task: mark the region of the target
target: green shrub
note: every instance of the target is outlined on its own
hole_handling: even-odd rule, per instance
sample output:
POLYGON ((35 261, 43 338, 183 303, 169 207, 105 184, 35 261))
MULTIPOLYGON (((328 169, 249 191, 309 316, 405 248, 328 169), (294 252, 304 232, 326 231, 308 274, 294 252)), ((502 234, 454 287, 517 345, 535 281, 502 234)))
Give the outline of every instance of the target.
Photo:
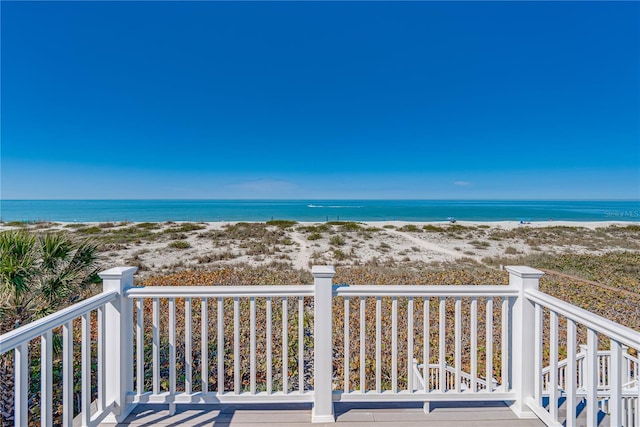
POLYGON ((183 240, 179 240, 177 241, 169 242, 168 247, 178 249, 187 249, 191 247, 191 244, 190 246, 189 242, 183 240))
POLYGON ((470 244, 479 249, 482 248, 486 248, 490 246, 490 243, 486 241, 472 240, 474 241, 469 242, 470 244))
POLYGON ((338 226, 344 231, 358 231, 362 229, 363 227, 359 224, 355 222, 349 221, 345 222, 335 221, 331 221, 326 223, 326 224, 331 225, 338 226))
POLYGON ((336 246, 341 246, 345 244, 345 243, 344 239, 340 236, 336 235, 336 236, 331 237, 329 241, 330 244, 336 246))
POLYGON ((160 228, 160 224, 152 222, 144 222, 136 225, 137 228, 148 230, 151 230, 160 228))
POLYGON ((177 227, 172 229, 173 231, 180 232, 188 232, 192 231, 201 230, 205 228, 205 226, 201 224, 189 223, 182 223, 177 227))
POLYGON ((28 223, 24 221, 11 221, 7 223, 4 225, 18 227, 23 227, 27 225, 28 223))
POLYGON ((316 224, 318 225, 305 226, 301 226, 297 228, 297 231, 305 233, 318 233, 327 232, 331 230, 330 226, 326 224, 316 224))
POLYGON ((339 261, 347 259, 347 255, 342 251, 338 249, 336 249, 335 251, 334 249, 333 255, 334 259, 338 260, 339 261))
POLYGON ((421 232, 420 228, 413 224, 407 224, 399 229, 399 231, 406 232, 421 232))
POLYGON ((103 230, 98 226, 91 226, 93 227, 81 228, 76 231, 83 234, 97 234, 101 232, 103 230))
POLYGON ((375 227, 371 226, 373 227, 368 227, 363 230, 366 232, 377 232, 382 231, 382 229, 375 227))
POLYGON ((297 221, 289 220, 271 220, 266 222, 267 225, 269 225, 278 227, 283 230, 291 227, 297 224, 297 221))
POLYGON ((316 231, 308 236, 308 240, 317 240, 322 238, 322 235, 316 231))
POLYGON ((71 228, 75 229, 82 228, 86 226, 86 224, 82 223, 71 223, 66 225, 65 224, 65 228, 71 228))

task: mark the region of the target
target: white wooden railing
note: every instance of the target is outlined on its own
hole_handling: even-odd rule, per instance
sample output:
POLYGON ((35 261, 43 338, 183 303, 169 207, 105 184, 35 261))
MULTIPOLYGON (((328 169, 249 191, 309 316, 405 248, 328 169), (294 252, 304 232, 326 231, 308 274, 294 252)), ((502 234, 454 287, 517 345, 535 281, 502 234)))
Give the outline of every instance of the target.
MULTIPOLYGON (((638 378, 634 374, 638 372, 639 360, 632 356, 623 347, 622 360, 623 365, 622 374, 622 390, 631 390, 637 387, 638 378)), ((597 386, 598 390, 609 390, 611 385, 610 383, 611 361, 611 351, 607 350, 599 350, 596 355, 597 359, 598 373, 598 381, 597 386)), ((587 349, 586 345, 579 345, 579 351, 576 355, 576 386, 578 391, 585 391, 585 365, 587 358, 587 349)), ((558 370, 557 374, 558 388, 564 391, 567 387, 567 368, 569 364, 568 359, 563 359, 557 363, 558 370)), ((543 393, 548 393, 551 387, 551 380, 550 365, 543 369, 542 385, 543 393)))
POLYGON ((104 293, 1 336, 0 356, 14 351, 15 397, 14 425, 22 426, 37 420, 29 409, 29 390, 35 390, 28 367, 33 357, 40 360, 40 425, 53 425, 53 363, 52 339, 62 326, 62 425, 96 425, 102 422, 121 422, 138 403, 168 403, 171 409, 182 403, 312 402, 314 422, 332 422, 334 401, 421 401, 456 400, 507 401, 520 418, 540 417, 547 425, 576 425, 576 411, 586 411, 586 425, 597 425, 598 416, 606 412, 612 426, 638 427, 638 360, 630 355, 640 348, 640 334, 538 291, 538 282, 543 273, 527 267, 507 267, 511 279, 508 286, 351 286, 333 284, 334 268, 329 266, 315 266, 313 286, 187 286, 133 287, 134 267, 115 268, 102 273, 104 293), (567 361, 559 361, 558 319, 567 319, 567 361), (577 351, 577 324, 587 328, 587 343, 584 357, 577 351), (610 349, 598 359, 598 336, 610 341, 610 349), (566 399, 566 420, 558 412, 560 399, 566 399), (72 355, 80 340, 80 364, 72 355), (78 394, 82 403, 74 412, 73 399, 78 394), (550 367, 543 367, 543 349, 548 356, 550 367), (549 332, 543 335, 543 323, 548 315, 549 332), (79 319, 80 339, 73 334, 79 319), (80 386, 73 381, 79 370, 80 386))
POLYGON ((511 308, 518 293, 517 288, 504 286, 336 286, 334 296, 343 307, 342 353, 336 357, 343 366, 343 378, 334 387, 334 400, 347 401, 382 400, 453 400, 464 394, 463 400, 513 400, 515 395, 508 385, 510 360, 509 343, 509 323, 511 308), (412 362, 416 356, 423 361, 437 360, 437 364, 429 364, 426 382, 424 372, 418 381, 421 387, 417 387, 412 362), (385 351, 390 355, 389 380, 383 385, 383 328, 391 328, 385 351), (367 359, 366 344, 369 340, 373 343, 375 373, 373 384, 367 382, 366 367, 367 359), (463 372, 463 321, 468 321, 469 342, 465 346, 471 373, 463 372), (354 379, 351 374, 354 365, 350 359, 351 336, 359 336, 357 342, 359 353, 355 363, 358 373, 354 379), (478 361, 484 364, 484 377, 493 379, 497 375, 503 379, 501 386, 486 387, 486 380, 479 379, 478 361), (484 323, 484 350, 480 353, 478 343, 478 319, 484 323), (355 304, 359 314, 355 334, 351 324, 351 306, 355 304), (366 314, 368 304, 375 307, 374 324, 368 324, 366 314), (398 387, 399 365, 405 366, 403 387, 398 387), (403 351, 399 351, 398 329, 402 329, 407 342, 402 343, 403 351), (384 319, 382 313, 384 304, 391 306, 390 319, 384 319), (400 324, 398 313, 400 304, 404 309, 405 324, 400 324), (453 332, 453 343, 447 343, 448 324, 453 332), (431 346, 432 337, 437 339, 435 351, 431 346), (469 314, 463 316, 463 303, 469 314), (453 306, 453 315, 447 310, 447 306, 453 306), (501 323, 494 324, 497 313, 501 323), (421 316, 414 315, 419 308, 421 316), (418 339, 423 345, 415 345, 418 339), (494 360, 498 360, 498 366, 494 366, 494 360), (430 314, 435 307, 435 316, 430 314), (358 387, 349 387, 354 382, 358 387))
POLYGON ((637 359, 627 354, 632 348, 636 355, 640 347, 640 333, 545 294, 535 289, 525 289, 525 298, 533 305, 535 337, 534 342, 534 396, 526 398, 529 406, 547 425, 576 426, 579 412, 586 411, 586 426, 597 426, 603 414, 608 416, 610 426, 640 426, 640 414, 638 403, 640 394, 638 366, 637 359), (566 366, 562 366, 559 360, 559 326, 561 317, 565 319, 566 329, 566 366), (546 348, 549 354, 550 365, 543 368, 542 355, 545 346, 542 340, 544 319, 548 317, 549 339, 546 348), (576 338, 578 326, 586 330, 587 342, 579 354, 576 338), (564 400, 566 410, 565 419, 560 418, 559 403, 564 400), (610 347, 606 352, 599 351, 599 345, 610 347), (581 352, 586 352, 583 360, 581 352))
POLYGON ((41 425, 53 426, 53 349, 54 331, 61 328, 62 342, 62 392, 63 424, 73 425, 74 381, 74 365, 73 361, 74 343, 74 320, 81 318, 81 421, 83 425, 95 424, 102 420, 112 407, 112 403, 105 393, 105 312, 108 306, 114 304, 118 297, 117 292, 107 291, 5 334, 0 337, 0 355, 14 350, 15 392, 14 424, 19 427, 28 425, 30 377, 31 358, 28 356, 30 351, 38 350, 35 340, 40 339, 39 353, 40 393, 40 415, 41 425), (91 329, 92 319, 97 320, 97 369, 92 369, 91 352, 91 329), (90 414, 92 375, 96 376, 97 386, 96 414, 90 414))

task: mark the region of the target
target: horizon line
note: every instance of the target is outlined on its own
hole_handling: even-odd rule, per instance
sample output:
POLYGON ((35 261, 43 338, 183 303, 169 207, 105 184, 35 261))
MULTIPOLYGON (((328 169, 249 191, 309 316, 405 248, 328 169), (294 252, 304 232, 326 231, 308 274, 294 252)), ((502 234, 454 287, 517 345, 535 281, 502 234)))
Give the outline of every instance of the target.
POLYGON ((350 198, 338 197, 336 198, 35 198, 31 199, 27 198, 20 198, 4 199, 0 198, 0 202, 17 201, 339 201, 441 201, 611 201, 640 202, 640 197, 636 198, 614 198, 610 199, 604 198, 350 198))

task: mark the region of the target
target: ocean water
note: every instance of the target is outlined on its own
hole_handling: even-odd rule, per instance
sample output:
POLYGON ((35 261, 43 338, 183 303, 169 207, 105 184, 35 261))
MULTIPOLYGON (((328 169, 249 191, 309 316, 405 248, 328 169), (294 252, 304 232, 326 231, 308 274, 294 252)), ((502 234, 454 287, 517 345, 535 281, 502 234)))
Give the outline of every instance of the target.
POLYGON ((476 200, 1 200, 0 205, 0 220, 5 221, 55 221, 78 222, 141 221, 264 221, 272 219, 287 219, 312 222, 331 221, 446 221, 450 216, 459 220, 482 221, 539 221, 558 220, 581 221, 629 221, 640 222, 640 200, 627 201, 534 201, 476 200))

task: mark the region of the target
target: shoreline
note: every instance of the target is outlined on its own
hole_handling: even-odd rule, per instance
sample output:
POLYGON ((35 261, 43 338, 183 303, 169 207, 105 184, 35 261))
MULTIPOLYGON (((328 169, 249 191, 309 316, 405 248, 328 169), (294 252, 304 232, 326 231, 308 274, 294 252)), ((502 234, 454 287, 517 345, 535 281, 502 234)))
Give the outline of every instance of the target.
POLYGON ((310 225, 346 223, 364 224, 381 227, 385 225, 402 226, 412 224, 418 226, 431 225, 438 226, 457 225, 474 227, 481 226, 497 226, 503 228, 508 228, 528 226, 535 227, 550 227, 557 226, 580 227, 593 229, 600 227, 617 226, 640 225, 640 221, 628 220, 560 220, 534 221, 500 220, 462 220, 456 219, 454 223, 448 220, 430 221, 398 220, 350 220, 308 221, 291 219, 275 218, 271 220, 221 220, 215 221, 185 220, 147 221, 143 220, 133 221, 128 220, 96 221, 88 221, 22 220, 0 221, 0 229, 12 227, 18 228, 22 226, 35 226, 43 224, 55 224, 67 227, 85 225, 96 226, 102 224, 117 223, 136 224, 146 223, 161 224, 176 224, 193 223, 200 224, 223 225, 243 223, 258 224, 266 224, 272 221, 291 221, 299 225, 310 225))
POLYGON ((426 223, 431 222, 444 222, 452 217, 459 221, 480 222, 526 221, 547 222, 551 217, 554 221, 603 222, 615 221, 640 222, 640 200, 403 200, 368 200, 352 199, 334 200, 328 199, 270 200, 135 200, 0 200, 2 210, 0 220, 87 222, 128 221, 139 222, 194 221, 217 222, 254 221, 262 222, 272 219, 288 219, 303 222, 347 221, 370 222, 389 222, 400 221, 426 223))

